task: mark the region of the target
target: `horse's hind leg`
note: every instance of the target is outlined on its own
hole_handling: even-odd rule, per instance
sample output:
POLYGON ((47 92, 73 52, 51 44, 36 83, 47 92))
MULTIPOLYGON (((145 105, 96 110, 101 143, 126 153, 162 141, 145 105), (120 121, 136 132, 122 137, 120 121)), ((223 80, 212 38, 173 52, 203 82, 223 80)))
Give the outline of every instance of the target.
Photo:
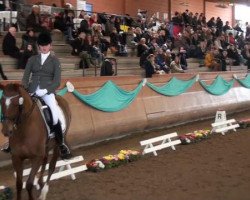
POLYGON ((21 200, 22 196, 21 198, 21 195, 23 184, 22 180, 23 172, 23 160, 17 157, 12 156, 12 161, 13 167, 16 173, 16 186, 17 196, 17 200, 21 200))
POLYGON ((31 163, 32 161, 31 171, 28 179, 26 184, 26 188, 28 192, 29 198, 29 200, 34 200, 33 189, 33 187, 34 179, 43 161, 43 157, 37 157, 31 160, 31 163))
POLYGON ((53 150, 52 158, 51 159, 49 165, 48 176, 46 182, 41 191, 41 193, 39 197, 39 200, 45 200, 48 192, 49 190, 49 186, 48 184, 53 173, 55 169, 56 163, 59 156, 59 150, 57 146, 55 146, 53 150))
POLYGON ((38 183, 41 191, 42 187, 43 189, 44 183, 43 177, 46 167, 46 166, 48 159, 48 154, 46 154, 43 161, 42 167, 40 173, 38 183))

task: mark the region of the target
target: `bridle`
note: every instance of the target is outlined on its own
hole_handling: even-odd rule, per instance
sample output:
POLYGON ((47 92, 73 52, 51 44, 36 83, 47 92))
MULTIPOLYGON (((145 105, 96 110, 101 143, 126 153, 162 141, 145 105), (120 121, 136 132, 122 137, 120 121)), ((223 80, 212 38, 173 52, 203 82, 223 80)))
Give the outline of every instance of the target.
POLYGON ((34 109, 34 108, 36 104, 36 99, 35 101, 33 97, 32 100, 32 107, 25 113, 23 113, 23 104, 24 100, 22 96, 20 94, 16 94, 18 95, 8 96, 3 95, 2 98, 5 99, 5 105, 6 103, 8 107, 11 103, 11 99, 12 100, 18 97, 19 97, 18 104, 18 114, 15 114, 11 116, 6 116, 3 112, 1 118, 1 122, 3 123, 7 121, 9 121, 13 122, 13 126, 16 130, 18 124, 20 124, 22 119, 28 118, 34 109))

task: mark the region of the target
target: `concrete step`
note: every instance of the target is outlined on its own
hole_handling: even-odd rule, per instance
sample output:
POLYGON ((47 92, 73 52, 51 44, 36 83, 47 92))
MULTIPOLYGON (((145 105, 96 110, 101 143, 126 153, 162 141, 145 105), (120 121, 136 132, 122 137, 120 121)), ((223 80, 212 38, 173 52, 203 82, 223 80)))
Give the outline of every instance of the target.
MULTIPOLYGON (((54 29, 51 33, 52 40, 53 42, 56 41, 65 41, 65 36, 59 31, 54 31, 54 29)), ((18 39, 23 37, 21 36, 27 32, 25 31, 19 31, 17 32, 16 33, 16 38, 18 41, 18 39)), ((7 31, 2 31, 1 34, 0 38, 3 38, 7 33, 7 31)))

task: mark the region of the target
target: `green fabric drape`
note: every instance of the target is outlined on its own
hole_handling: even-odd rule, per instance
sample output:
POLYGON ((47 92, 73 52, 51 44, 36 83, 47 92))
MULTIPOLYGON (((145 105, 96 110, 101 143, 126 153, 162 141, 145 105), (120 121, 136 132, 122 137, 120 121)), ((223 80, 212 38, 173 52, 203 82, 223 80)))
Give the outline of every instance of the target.
POLYGON ((243 86, 247 88, 250 88, 250 75, 249 74, 243 79, 237 79, 239 83, 243 86))
POLYGON ((228 82, 220 76, 217 76, 216 78, 211 85, 207 85, 204 81, 200 81, 200 83, 206 91, 210 93, 210 94, 217 95, 222 95, 228 92, 232 87, 234 83, 234 79, 232 79, 232 80, 228 82))
POLYGON ((64 96, 68 91, 67 87, 64 87, 64 88, 58 91, 57 94, 57 95, 62 96, 64 96))
POLYGON ((189 80, 185 81, 186 80, 181 80, 174 77, 167 83, 164 85, 159 87, 154 85, 153 84, 148 82, 147 85, 149 87, 155 91, 166 96, 176 96, 181 94, 188 90, 195 82, 196 80, 196 75, 195 77, 189 80))
POLYGON ((140 91, 142 87, 142 82, 132 91, 127 91, 122 89, 115 84, 111 81, 107 81, 100 89, 93 93, 88 95, 80 94, 78 91, 74 90, 73 93, 76 97, 85 103, 99 110, 107 112, 114 112, 119 111, 129 106, 133 101, 136 97, 140 91))

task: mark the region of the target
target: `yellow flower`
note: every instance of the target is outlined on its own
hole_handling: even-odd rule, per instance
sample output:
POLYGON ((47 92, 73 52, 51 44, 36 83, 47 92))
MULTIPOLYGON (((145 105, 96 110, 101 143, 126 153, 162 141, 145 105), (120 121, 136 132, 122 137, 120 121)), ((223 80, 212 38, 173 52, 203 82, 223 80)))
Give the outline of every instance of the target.
POLYGON ((128 151, 126 150, 122 150, 118 153, 121 154, 127 155, 128 153, 128 151))
POLYGON ((124 160, 125 159, 125 155, 121 153, 120 154, 119 152, 118 157, 120 160, 124 160))
POLYGON ((107 155, 109 156, 104 156, 103 158, 109 161, 114 159, 114 156, 112 155, 107 155))

